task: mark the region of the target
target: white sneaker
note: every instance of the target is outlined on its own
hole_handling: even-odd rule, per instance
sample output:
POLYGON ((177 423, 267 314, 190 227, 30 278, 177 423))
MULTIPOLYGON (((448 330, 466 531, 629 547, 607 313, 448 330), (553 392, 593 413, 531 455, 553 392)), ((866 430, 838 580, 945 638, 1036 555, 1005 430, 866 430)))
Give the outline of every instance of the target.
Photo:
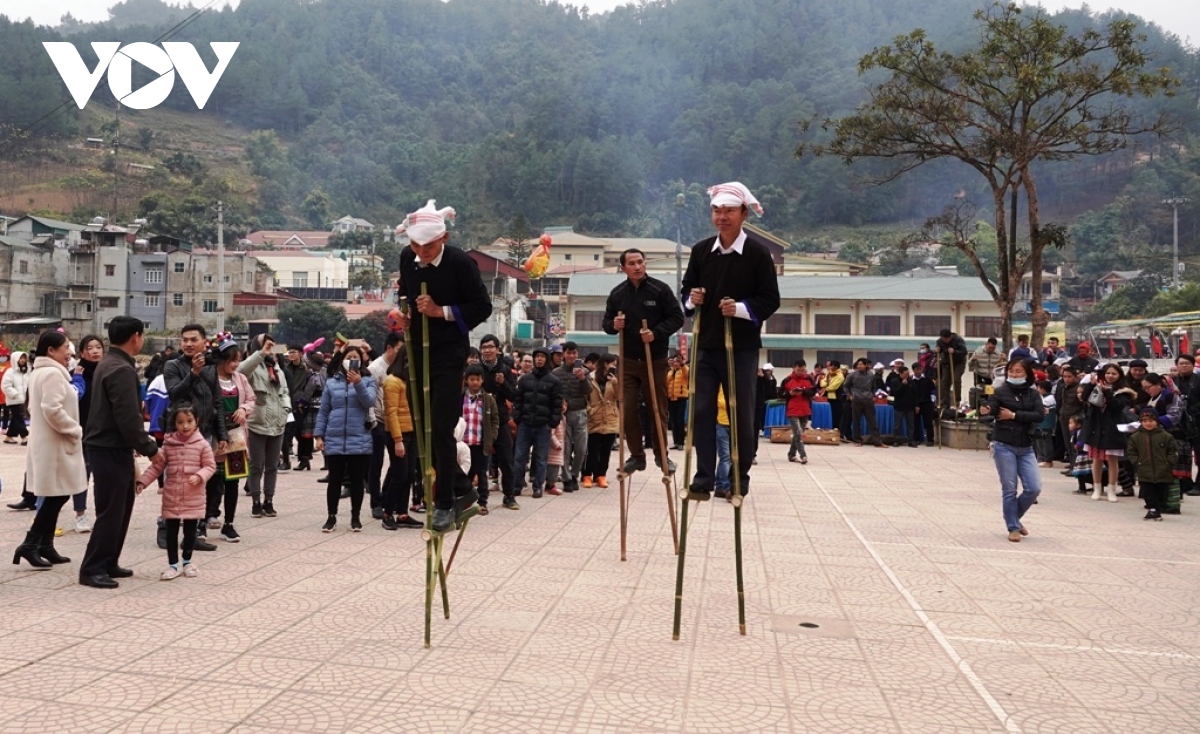
POLYGON ((181 575, 180 569, 174 566, 169 565, 167 569, 163 571, 160 576, 160 580, 167 581, 175 579, 181 575))
POLYGON ((223 526, 222 520, 218 517, 212 517, 207 520, 207 527, 210 529, 219 529, 223 526))
POLYGON ((90 533, 92 529, 90 522, 85 514, 76 518, 74 528, 75 532, 81 534, 90 533))

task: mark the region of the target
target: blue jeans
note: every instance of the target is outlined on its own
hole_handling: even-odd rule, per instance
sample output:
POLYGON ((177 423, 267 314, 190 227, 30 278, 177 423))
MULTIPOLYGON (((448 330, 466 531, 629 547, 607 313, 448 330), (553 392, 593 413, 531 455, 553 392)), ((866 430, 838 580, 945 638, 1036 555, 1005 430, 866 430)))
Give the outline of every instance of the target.
POLYGON ((529 467, 531 449, 533 455, 532 478, 533 490, 540 490, 544 488, 547 470, 547 461, 551 430, 549 426, 533 426, 523 423, 518 425, 515 454, 515 490, 519 491, 525 487, 526 472, 529 467))
POLYGON ((731 490, 731 475, 732 463, 730 449, 730 433, 729 426, 717 424, 716 429, 716 446, 718 459, 714 484, 714 490, 731 490))
POLYGON ((992 446, 994 461, 1000 478, 1002 493, 1002 505, 1005 522, 1009 532, 1019 530, 1021 526, 1020 519, 1034 502, 1041 491, 1040 476, 1035 455, 1032 447, 1016 447, 995 441, 992 446), (1019 496, 1017 493, 1017 485, 1019 477, 1023 489, 1019 496))

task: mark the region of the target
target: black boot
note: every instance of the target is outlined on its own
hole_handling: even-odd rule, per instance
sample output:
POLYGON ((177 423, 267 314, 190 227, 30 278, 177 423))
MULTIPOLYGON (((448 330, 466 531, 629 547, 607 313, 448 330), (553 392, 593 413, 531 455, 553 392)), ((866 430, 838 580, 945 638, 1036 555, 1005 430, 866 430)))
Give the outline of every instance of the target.
POLYGON ((167 548, 167 530, 164 523, 160 519, 160 521, 157 527, 156 540, 158 548, 164 550, 167 548))
POLYGON ((290 457, 284 456, 277 467, 277 472, 282 472, 291 471, 290 457))
POLYGON ((25 559, 33 568, 44 570, 49 569, 53 566, 50 562, 42 558, 39 552, 40 542, 41 539, 39 535, 31 531, 26 534, 25 541, 15 549, 13 560, 13 565, 19 565, 21 559, 25 559))
POLYGON ((53 542, 54 531, 52 530, 41 537, 38 552, 43 559, 54 565, 70 563, 71 559, 58 553, 54 547, 53 542))
POLYGON ((7 505, 10 509, 17 510, 31 510, 36 509, 36 498, 33 494, 23 491, 21 500, 15 503, 11 503, 7 505))
POLYGON ((298 461, 296 468, 297 471, 307 471, 311 470, 310 462, 306 459, 302 459, 298 461))

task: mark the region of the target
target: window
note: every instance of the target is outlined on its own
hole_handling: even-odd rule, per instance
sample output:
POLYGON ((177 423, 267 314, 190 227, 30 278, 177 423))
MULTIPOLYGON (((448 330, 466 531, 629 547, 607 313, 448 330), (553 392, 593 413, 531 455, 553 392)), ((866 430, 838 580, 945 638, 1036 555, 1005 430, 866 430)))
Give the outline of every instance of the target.
POLYGON ((292 277, 292 287, 297 288, 308 288, 308 272, 293 272, 292 277))
POLYGON ((228 284, 229 283, 231 282, 231 276, 225 274, 224 279, 224 283, 228 284))
POLYGON ((173 306, 179 307, 184 305, 184 298, 182 293, 175 293, 172 298, 172 302, 173 306))
POLYGON ((965 320, 965 337, 984 338, 993 337, 1000 338, 1002 319, 998 317, 976 317, 968 316, 965 320))
POLYGON ((98 300, 98 304, 99 308, 107 308, 112 309, 119 308, 119 297, 100 297, 98 300))
POLYGON ((115 276, 115 264, 107 264, 104 266, 105 272, 105 276, 110 277, 115 276))
POLYGON ((145 282, 151 284, 159 284, 163 283, 164 271, 162 267, 145 268, 144 274, 145 282))
POLYGON ((951 316, 915 316, 915 336, 922 336, 935 337, 939 335, 941 330, 950 328, 951 324, 951 316))
POLYGON ((815 333, 819 334, 838 335, 851 335, 851 316, 847 314, 817 314, 815 317, 815 333))
POLYGON ((767 333, 776 334, 799 334, 803 333, 803 314, 781 314, 777 313, 768 319, 765 325, 765 329, 767 333))
MULTIPOLYGON (((767 352, 767 359, 775 367, 775 374, 778 381, 782 383, 782 378, 788 372, 790 372, 795 361, 805 358, 803 350, 782 350, 774 349, 767 352)), ((777 396, 769 396, 773 398, 777 396)))
POLYGON ((207 274, 203 276, 203 281, 205 284, 209 284, 213 283, 213 279, 214 280, 212 275, 207 275, 207 274))
POLYGON ((160 305, 160 295, 156 293, 146 293, 144 304, 146 308, 158 308, 160 305))
POLYGON ((574 315, 575 317, 575 323, 574 328, 578 331, 602 331, 603 311, 576 311, 574 315))
POLYGON ((854 358, 852 351, 826 350, 817 350, 817 363, 824 365, 833 360, 837 360, 841 366, 848 366, 852 365, 854 358))
POLYGON ((565 260, 567 261, 571 261, 572 259, 572 255, 568 253, 568 254, 565 255, 565 260))
POLYGON ((173 269, 175 273, 185 273, 185 263, 181 261, 174 263, 173 269))
POLYGON ((204 313, 217 313, 217 300, 213 299, 211 300, 205 299, 207 300, 203 300, 202 309, 204 313))
POLYGON ((600 260, 600 256, 598 254, 594 254, 593 256, 593 260, 594 262, 598 262, 600 260))
POLYGON ((23 274, 27 274, 29 272, 28 267, 28 262, 22 259, 19 263, 19 273, 23 274))
POLYGON ((900 333, 900 316, 869 315, 865 317, 865 332, 868 335, 881 336, 898 336, 900 333))

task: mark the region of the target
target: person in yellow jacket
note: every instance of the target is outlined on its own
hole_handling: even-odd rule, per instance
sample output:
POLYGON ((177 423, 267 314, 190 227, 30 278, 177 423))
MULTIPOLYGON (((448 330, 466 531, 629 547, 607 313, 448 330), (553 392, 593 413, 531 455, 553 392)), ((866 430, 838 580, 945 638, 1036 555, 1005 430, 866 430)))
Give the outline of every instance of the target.
POLYGON ((683 450, 686 437, 686 420, 689 392, 689 370, 682 356, 678 353, 670 360, 670 368, 667 375, 668 409, 669 426, 673 437, 673 450, 683 450))
POLYGON ((717 466, 714 484, 714 496, 727 499, 731 496, 731 481, 732 461, 730 447, 730 424, 726 401, 723 391, 723 386, 719 386, 717 398, 717 423, 716 432, 717 454, 717 466))
POLYGON ((830 407, 833 428, 840 428, 844 401, 839 399, 839 394, 845 380, 845 375, 842 371, 840 363, 836 360, 831 360, 827 363, 825 372, 818 380, 818 394, 825 396, 830 407))
POLYGON ((382 524, 385 529, 395 530, 401 527, 421 528, 424 524, 409 515, 405 508, 416 509, 422 506, 421 485, 413 480, 417 475, 418 456, 415 430, 408 400, 406 387, 407 367, 406 353, 404 348, 388 368, 386 377, 383 383, 387 449, 393 457, 384 480, 383 517, 382 524), (406 504, 411 490, 411 504, 406 504))

